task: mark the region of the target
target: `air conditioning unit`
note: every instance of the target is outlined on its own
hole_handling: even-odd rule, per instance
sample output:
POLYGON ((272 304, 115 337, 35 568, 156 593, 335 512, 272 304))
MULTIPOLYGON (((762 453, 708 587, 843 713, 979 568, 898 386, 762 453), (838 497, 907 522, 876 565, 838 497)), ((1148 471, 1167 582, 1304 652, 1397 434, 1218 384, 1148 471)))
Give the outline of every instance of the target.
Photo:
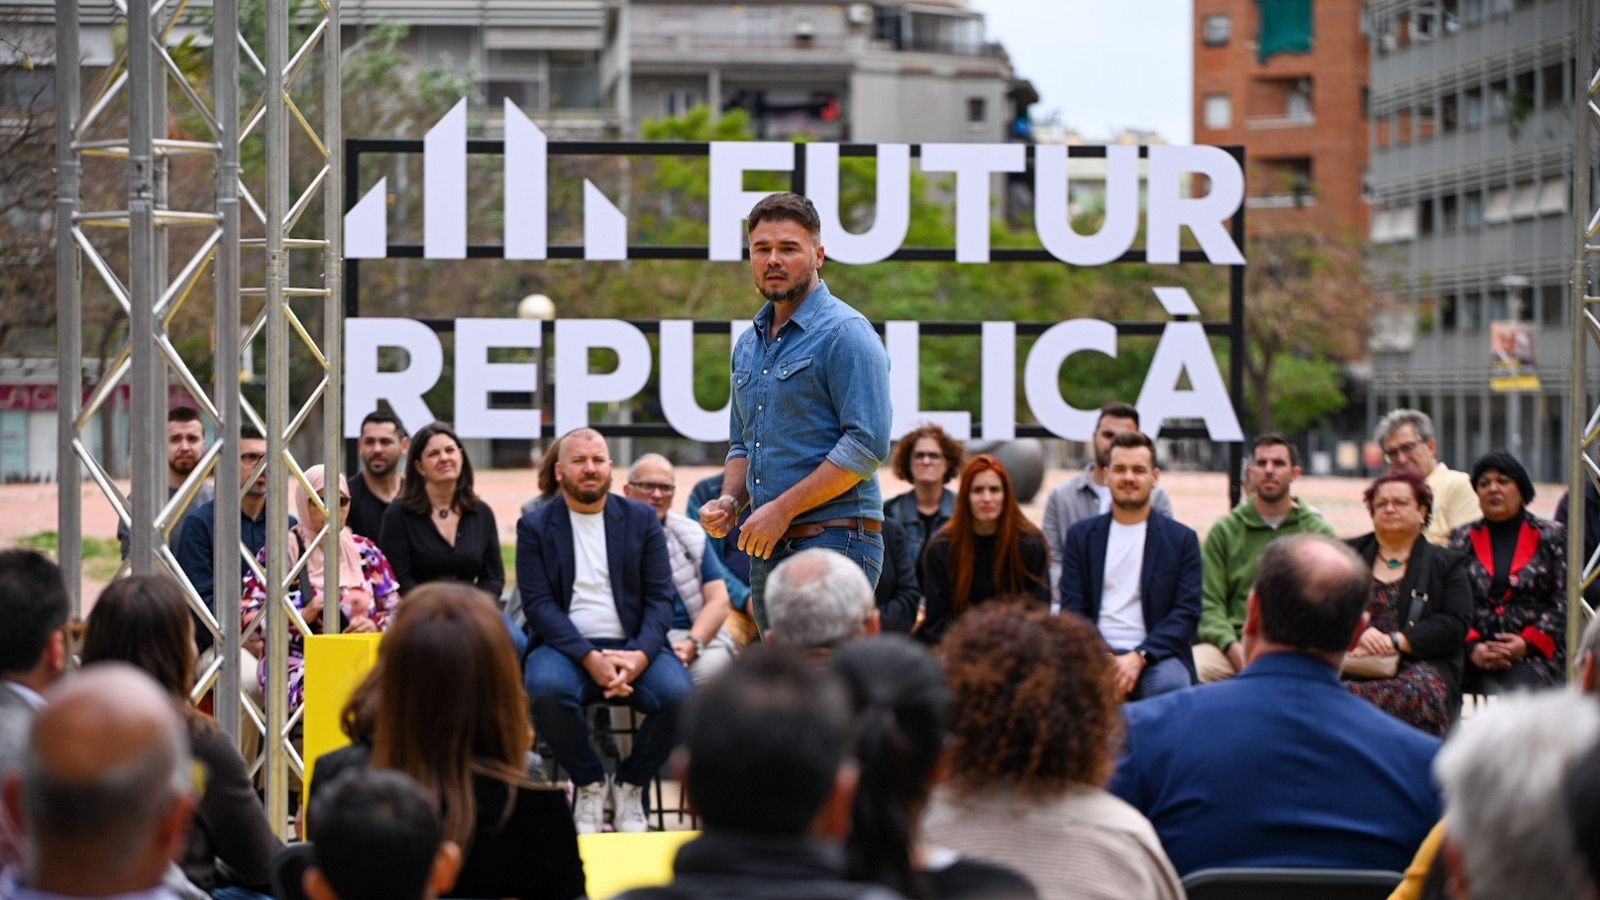
POLYGON ((873 19, 873 10, 870 4, 862 2, 851 3, 846 11, 846 19, 849 24, 857 26, 864 26, 870 24, 873 19))

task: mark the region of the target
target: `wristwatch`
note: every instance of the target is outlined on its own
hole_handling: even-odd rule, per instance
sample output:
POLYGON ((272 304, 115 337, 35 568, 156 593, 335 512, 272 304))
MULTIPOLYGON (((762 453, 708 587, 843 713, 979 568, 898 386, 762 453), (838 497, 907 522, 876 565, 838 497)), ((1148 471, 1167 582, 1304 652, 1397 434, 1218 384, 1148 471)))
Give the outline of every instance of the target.
POLYGON ((731 495, 723 494, 717 498, 717 502, 726 502, 730 507, 735 516, 740 512, 740 505, 737 499, 731 495))
POLYGON ((705 646, 704 642, 697 637, 691 634, 688 639, 695 648, 697 657, 698 656, 704 653, 705 646))
POLYGON ((1141 659, 1143 663, 1147 666, 1151 663, 1151 655, 1149 651, 1141 647, 1142 648, 1136 648, 1134 651, 1141 659))

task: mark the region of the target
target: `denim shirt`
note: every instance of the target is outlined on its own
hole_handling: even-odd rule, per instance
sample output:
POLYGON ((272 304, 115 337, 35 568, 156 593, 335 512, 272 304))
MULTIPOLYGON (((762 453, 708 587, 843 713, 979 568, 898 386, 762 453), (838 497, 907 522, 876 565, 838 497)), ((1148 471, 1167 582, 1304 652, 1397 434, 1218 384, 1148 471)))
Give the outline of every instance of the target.
POLYGON ((832 295, 821 281, 774 338, 768 340, 774 309, 770 301, 754 317, 754 327, 740 336, 733 353, 729 460, 748 458, 747 488, 755 508, 771 501, 803 479, 827 460, 862 479, 835 499, 796 515, 795 524, 846 517, 882 520, 882 497, 875 471, 888 459, 891 415, 887 351, 864 316, 832 295))

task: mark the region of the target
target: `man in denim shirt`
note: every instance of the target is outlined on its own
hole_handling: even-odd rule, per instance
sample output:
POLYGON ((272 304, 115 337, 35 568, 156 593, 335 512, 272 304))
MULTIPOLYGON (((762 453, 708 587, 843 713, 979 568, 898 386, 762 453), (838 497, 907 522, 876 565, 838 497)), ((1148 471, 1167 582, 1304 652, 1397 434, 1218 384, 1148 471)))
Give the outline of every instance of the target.
POLYGON ((734 347, 730 439, 722 495, 701 507, 700 522, 714 538, 726 534, 747 504, 753 511, 741 527, 739 547, 751 556, 752 608, 763 631, 768 623, 762 598, 766 574, 781 560, 810 546, 836 550, 860 565, 875 585, 882 567, 882 497, 875 473, 888 457, 891 416, 887 353, 870 324, 861 314, 831 294, 818 275, 824 260, 819 217, 810 201, 794 193, 777 193, 758 202, 747 218, 752 267, 757 288, 768 301, 734 347))

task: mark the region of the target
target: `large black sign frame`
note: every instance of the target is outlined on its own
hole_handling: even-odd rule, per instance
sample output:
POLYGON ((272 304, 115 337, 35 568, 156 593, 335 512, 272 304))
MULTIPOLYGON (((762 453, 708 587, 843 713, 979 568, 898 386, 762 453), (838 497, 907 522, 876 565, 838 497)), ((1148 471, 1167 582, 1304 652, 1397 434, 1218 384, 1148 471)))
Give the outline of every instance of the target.
MULTIPOLYGON (((1206 335, 1226 337, 1230 348, 1228 393, 1236 416, 1244 409, 1245 263, 1229 265, 1229 318, 1223 321, 1199 320, 1206 335)), ((710 157, 710 142, 575 141, 548 141, 548 156, 710 157)), ((344 143, 344 210, 347 214, 361 198, 360 157, 370 154, 423 154, 424 140, 348 138, 344 143)), ((628 245, 626 255, 629 260, 708 260, 708 245, 628 245)), ((360 259, 343 260, 343 302, 346 319, 360 317, 360 259)), ((991 248, 989 261, 1066 264, 1042 248, 991 248)), ((607 424, 606 433, 621 437, 664 438, 679 434, 667 423, 607 424)), ((955 248, 898 248, 886 261, 955 262, 955 248)), ((978 335, 982 322, 924 322, 920 326, 921 335, 978 335)), ((1239 502, 1243 443, 1229 442, 1229 504, 1239 502)), ((1111 321, 1118 334, 1160 336, 1167 321, 1111 321)), ((805 194, 807 176, 804 143, 796 143, 789 190, 805 194)), ((1243 255, 1246 247, 1246 203, 1244 199, 1230 221, 1231 238, 1243 255)), ((468 139, 466 151, 469 155, 504 155, 504 140, 468 139)), ((423 244, 387 244, 385 259, 425 258, 423 244)), ((504 259, 503 244, 468 244, 467 259, 504 259)), ((583 245, 549 245, 548 260, 583 260, 583 245)), ((840 157, 877 157, 877 144, 840 144, 840 157)), ((1163 437, 1209 439, 1205 428, 1162 428, 1163 437)), ((1017 424, 1017 437, 1053 438, 1057 435, 1038 425, 1017 424)), ((725 321, 695 321, 694 333, 729 333, 729 324, 725 321)), ((1105 158, 1105 146, 1073 146, 1070 151, 1073 158, 1105 158)), ((1041 334, 1055 322, 1016 322, 1018 336, 1041 334)), ((1132 248, 1110 264, 1147 262, 1144 248, 1132 248)), ((1204 251, 1195 249, 1180 250, 1179 263, 1209 263, 1204 251)), ((454 329, 454 319, 418 318, 438 333, 454 329)), ((1237 144, 1219 147, 1232 156, 1245 173, 1245 148, 1237 144)), ((629 320, 631 324, 648 334, 658 330, 654 320, 629 320)), ((1027 178, 1034 170, 1034 145, 1026 145, 1027 178)), ((541 424, 541 437, 553 437, 553 423, 547 419, 541 424)), ((346 446, 349 459, 357 458, 353 440, 346 446)), ((910 155, 920 157, 921 145, 911 144, 910 155)), ((1140 158, 1148 158, 1149 147, 1138 147, 1140 158)), ((1194 320, 1193 316, 1177 316, 1177 320, 1194 320)), ((872 324, 882 334, 882 322, 872 324)))

